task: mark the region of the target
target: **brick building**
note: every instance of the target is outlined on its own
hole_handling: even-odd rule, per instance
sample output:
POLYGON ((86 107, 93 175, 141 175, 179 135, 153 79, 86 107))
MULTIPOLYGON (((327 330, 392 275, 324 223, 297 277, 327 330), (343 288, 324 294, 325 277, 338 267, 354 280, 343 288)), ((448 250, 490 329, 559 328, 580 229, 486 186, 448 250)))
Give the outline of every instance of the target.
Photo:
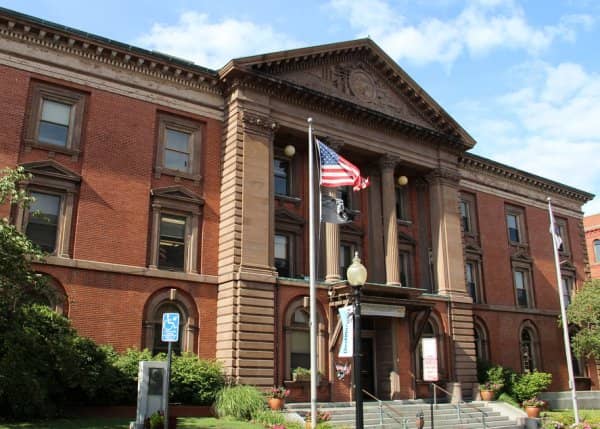
POLYGON ((600 214, 597 214, 584 217, 584 221, 585 237, 590 264, 591 276, 594 279, 600 279, 600 214))
MULTIPOLYGON (((588 277, 581 207, 593 195, 469 153, 476 141, 370 39, 358 40, 233 60, 217 71, 0 8, 0 165, 25 167, 34 177, 26 186, 38 199, 29 211, 1 212, 49 252, 46 262, 35 267, 49 276, 60 297, 51 304, 68 316, 80 333, 124 351, 128 346, 163 351, 157 332, 163 311, 180 312, 183 336, 176 349, 223 361, 227 372, 242 382, 265 386, 287 382, 297 399, 308 397, 308 385, 291 381, 292 368, 308 365, 308 242, 307 117, 314 118, 316 134, 371 178, 371 187, 356 194, 344 188, 335 191, 354 212, 354 222, 344 225, 326 224, 320 228, 318 343, 321 400, 348 400, 351 395, 349 378, 337 379, 335 369, 340 338, 336 308, 348 301, 343 279, 352 254, 358 250, 370 274, 363 290, 364 387, 380 398, 408 398, 427 394, 420 361, 421 337, 436 338, 440 382, 458 382, 468 397, 476 380, 476 358, 527 371, 536 368, 554 373, 553 390, 568 388, 558 317, 559 309, 546 201, 551 196, 564 245, 561 251, 563 282, 572 291, 588 277), (400 175, 409 178, 406 186, 397 185, 400 175), (43 218, 30 215, 31 210, 41 210, 43 218)), ((577 362, 578 375, 597 390, 599 373, 592 362, 577 362)))

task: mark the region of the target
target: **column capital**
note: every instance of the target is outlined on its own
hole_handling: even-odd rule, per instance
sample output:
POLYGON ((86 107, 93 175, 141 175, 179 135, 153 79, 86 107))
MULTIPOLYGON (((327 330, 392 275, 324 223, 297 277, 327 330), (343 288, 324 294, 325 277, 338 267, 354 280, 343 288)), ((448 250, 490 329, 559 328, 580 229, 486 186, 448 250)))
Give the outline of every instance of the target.
POLYGON ((245 132, 251 133, 256 135, 260 135, 265 137, 272 138, 274 133, 280 125, 269 116, 245 110, 241 113, 242 117, 242 122, 245 132))
POLYGON ((400 158, 395 156, 385 154, 380 158, 379 159, 379 165, 382 170, 395 169, 396 165, 400 162, 400 158))
POLYGON ((445 184, 457 186, 460 179, 460 173, 457 169, 445 167, 441 167, 431 171, 430 173, 425 176, 426 179, 429 183, 444 182, 445 184))

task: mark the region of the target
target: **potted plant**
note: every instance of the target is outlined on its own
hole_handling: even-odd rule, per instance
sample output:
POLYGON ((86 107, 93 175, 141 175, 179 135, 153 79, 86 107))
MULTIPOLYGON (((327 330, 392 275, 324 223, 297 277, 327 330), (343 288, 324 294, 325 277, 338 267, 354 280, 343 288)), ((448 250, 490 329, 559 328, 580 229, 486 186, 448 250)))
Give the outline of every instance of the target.
POLYGON ((540 414, 541 409, 546 406, 546 402, 536 397, 534 397, 523 401, 522 405, 529 418, 538 418, 540 414))
POLYGON ((269 400, 268 401, 269 407, 273 410, 279 410, 283 409, 285 402, 285 398, 291 394, 289 390, 282 386, 278 387, 274 386, 271 391, 269 400))
POLYGON ((164 414, 162 411, 158 410, 151 414, 149 418, 147 420, 149 429, 160 429, 164 428, 164 414))
POLYGON ((492 401, 494 398, 496 393, 502 388, 502 384, 495 383, 488 381, 481 385, 480 384, 480 389, 481 399, 484 401, 492 401))
POLYGON ((310 369, 305 368, 301 367, 296 367, 292 372, 293 381, 310 381, 310 376, 311 372, 310 369))

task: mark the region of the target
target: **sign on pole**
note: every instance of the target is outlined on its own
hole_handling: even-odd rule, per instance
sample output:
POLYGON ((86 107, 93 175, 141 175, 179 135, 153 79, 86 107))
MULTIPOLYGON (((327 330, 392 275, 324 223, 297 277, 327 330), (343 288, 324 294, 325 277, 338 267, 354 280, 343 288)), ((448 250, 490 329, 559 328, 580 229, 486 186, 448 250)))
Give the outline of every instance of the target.
POLYGON ((353 334, 354 318, 350 317, 353 313, 353 306, 345 306, 338 309, 342 326, 342 338, 338 355, 338 357, 353 357, 353 334))
POLYGON ((423 359, 422 363, 423 367, 423 381, 438 381, 438 370, 437 347, 437 343, 435 338, 422 338, 421 342, 422 348, 422 355, 423 359))
POLYGON ((162 331, 161 340, 164 342, 177 342, 179 338, 179 325, 180 317, 179 313, 163 313, 162 326, 162 331))

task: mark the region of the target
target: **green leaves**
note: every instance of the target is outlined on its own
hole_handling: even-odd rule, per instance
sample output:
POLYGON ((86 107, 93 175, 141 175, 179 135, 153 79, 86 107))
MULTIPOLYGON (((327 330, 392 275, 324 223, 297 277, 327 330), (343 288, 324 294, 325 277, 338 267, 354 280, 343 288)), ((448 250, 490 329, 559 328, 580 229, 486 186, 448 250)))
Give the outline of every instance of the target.
POLYGON ((581 290, 577 292, 567 310, 567 318, 570 324, 575 324, 578 328, 577 332, 572 339, 572 345, 576 356, 592 358, 590 357, 600 358, 600 280, 596 279, 585 283, 581 290))

